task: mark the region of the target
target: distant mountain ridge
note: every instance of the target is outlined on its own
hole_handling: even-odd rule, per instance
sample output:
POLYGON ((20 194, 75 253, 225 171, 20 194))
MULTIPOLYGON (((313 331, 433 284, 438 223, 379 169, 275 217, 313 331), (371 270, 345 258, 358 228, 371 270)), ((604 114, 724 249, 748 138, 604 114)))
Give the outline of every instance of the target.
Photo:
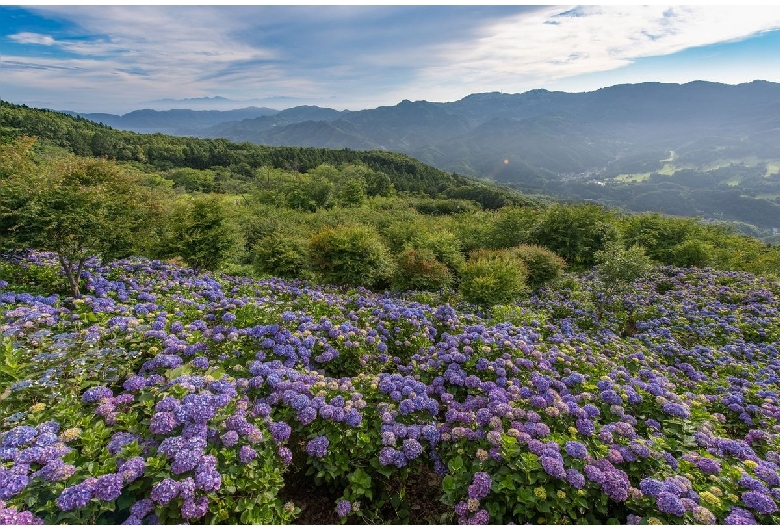
POLYGON ((313 106, 299 106, 280 111, 248 108, 231 111, 137 111, 116 119, 103 115, 81 115, 117 128, 231 140, 273 146, 378 149, 401 152, 440 169, 453 173, 483 177, 514 186, 523 191, 579 200, 594 200, 635 210, 652 209, 677 214, 743 221, 767 228, 780 228, 780 84, 762 81, 731 85, 702 81, 681 84, 649 83, 618 85, 582 93, 557 92, 540 89, 518 94, 494 92, 469 95, 455 102, 402 101, 396 105, 358 111, 343 111, 313 106), (740 203, 739 212, 732 211, 735 203, 740 203))
POLYGON ((197 136, 205 129, 220 123, 237 121, 276 114, 278 110, 262 107, 248 107, 229 111, 211 110, 173 109, 165 111, 149 109, 136 110, 123 115, 117 115, 105 113, 81 113, 66 111, 69 115, 77 116, 118 129, 127 130, 140 133, 152 133, 157 132, 180 136, 197 136))

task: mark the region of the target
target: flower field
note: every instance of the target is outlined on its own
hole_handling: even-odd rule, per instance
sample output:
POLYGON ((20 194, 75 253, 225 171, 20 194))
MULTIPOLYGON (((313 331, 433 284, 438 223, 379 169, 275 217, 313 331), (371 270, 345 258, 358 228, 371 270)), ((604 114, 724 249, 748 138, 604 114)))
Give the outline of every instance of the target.
POLYGON ((748 274, 662 267, 619 294, 603 294, 595 277, 568 278, 526 300, 485 311, 446 303, 446 293, 384 294, 291 282, 212 275, 140 258, 86 266, 84 296, 75 300, 49 293, 58 268, 51 255, 32 253, 4 259, 0 272, 0 522, 17 524, 180 523, 291 523, 301 511, 285 494, 285 480, 296 472, 330 495, 336 519, 351 523, 408 522, 411 514, 410 488, 424 480, 438 509, 429 522, 480 524, 537 523, 573 524, 626 523, 780 524, 780 285, 748 274))

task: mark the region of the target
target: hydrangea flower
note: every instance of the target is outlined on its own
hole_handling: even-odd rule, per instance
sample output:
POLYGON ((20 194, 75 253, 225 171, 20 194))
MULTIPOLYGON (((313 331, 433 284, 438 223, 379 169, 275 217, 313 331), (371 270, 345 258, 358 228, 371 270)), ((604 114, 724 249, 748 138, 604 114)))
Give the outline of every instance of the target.
POLYGON ((347 517, 350 513, 352 509, 352 506, 349 500, 342 500, 337 503, 336 510, 338 517, 347 517))
POLYGON ((319 457, 323 457, 328 453, 329 439, 325 436, 319 436, 309 441, 306 447, 306 452, 312 456, 319 457))

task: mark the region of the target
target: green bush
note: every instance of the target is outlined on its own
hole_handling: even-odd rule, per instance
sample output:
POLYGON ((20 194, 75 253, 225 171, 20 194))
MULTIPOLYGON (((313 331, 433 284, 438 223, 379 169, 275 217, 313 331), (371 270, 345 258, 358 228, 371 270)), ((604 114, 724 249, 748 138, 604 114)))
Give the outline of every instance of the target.
POLYGON ((453 278, 447 266, 438 260, 430 249, 419 249, 409 248, 400 255, 397 261, 397 266, 393 282, 393 288, 400 291, 417 290, 424 290, 433 291, 449 287, 453 278))
POLYGON ((393 273, 393 264, 389 253, 377 232, 372 228, 359 225, 352 225, 336 229, 327 228, 312 236, 309 245, 314 270, 322 282, 340 285, 375 287, 386 285, 393 273))
POLYGON ((534 289, 546 284, 560 276, 566 267, 566 262, 560 257, 553 252, 545 248, 535 245, 520 245, 513 249, 513 253, 522 260, 528 270, 528 276, 527 281, 530 287, 534 289))
POLYGON ((219 197, 211 195, 198 196, 178 205, 171 216, 171 230, 166 250, 171 255, 178 255, 191 267, 203 270, 216 270, 227 260, 237 243, 237 234, 228 219, 228 212, 219 197))
POLYGON ((310 261, 307 242, 303 239, 292 237, 283 237, 277 236, 267 236, 257 241, 254 250, 254 270, 259 274, 291 279, 292 278, 307 279, 311 277, 310 261))
POLYGON ((460 290, 464 299, 469 302, 482 305, 492 305, 509 302, 520 296, 528 290, 526 283, 528 273, 525 264, 510 251, 493 251, 484 250, 471 252, 469 259, 461 269, 460 290))
POLYGON ((530 234, 531 230, 539 220, 543 212, 537 209, 526 207, 504 207, 496 212, 490 227, 490 234, 488 240, 484 243, 485 248, 497 249, 514 247, 521 244, 526 243, 530 240, 530 234))
POLYGON ((603 207, 594 205, 557 205, 550 208, 536 226, 531 230, 530 237, 532 242, 550 249, 565 260, 569 266, 582 270, 587 269, 595 265, 595 254, 617 239, 617 230, 614 225, 614 215, 603 207))
POLYGON ((675 246, 671 250, 671 264, 682 267, 705 267, 711 264, 713 252, 713 246, 700 240, 687 240, 675 246))
POLYGON ((464 255, 461 251, 461 243, 455 235, 449 232, 434 230, 423 232, 418 229, 417 234, 412 237, 410 241, 410 247, 419 250, 430 250, 435 258, 446 266, 453 275, 457 273, 463 265, 465 261, 464 255))
POLYGON ((605 250, 597 252, 595 257, 598 264, 596 270, 601 280, 609 286, 615 287, 624 285, 647 275, 653 267, 652 260, 647 256, 643 247, 634 245, 625 250, 619 243, 612 243, 605 250))

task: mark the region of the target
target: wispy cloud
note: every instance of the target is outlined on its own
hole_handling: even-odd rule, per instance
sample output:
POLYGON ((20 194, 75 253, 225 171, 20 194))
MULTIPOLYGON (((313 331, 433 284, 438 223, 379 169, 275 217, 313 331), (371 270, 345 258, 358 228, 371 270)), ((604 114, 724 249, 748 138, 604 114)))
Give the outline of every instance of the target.
POLYGON ((18 34, 9 35, 8 39, 20 44, 33 44, 49 46, 53 45, 55 42, 51 36, 27 32, 16 33, 18 34))
POLYGON ((239 100, 285 96, 308 102, 354 108, 395 103, 403 99, 453 100, 473 92, 493 91, 520 92, 584 74, 615 71, 643 58, 669 55, 686 49, 742 39, 780 27, 780 8, 769 5, 758 8, 707 6, 586 6, 582 7, 472 6, 229 6, 52 6, 25 6, 42 20, 57 20, 56 28, 15 27, 0 15, 0 38, 14 44, 13 51, 3 53, 3 82, 5 94, 14 90, 32 99, 59 98, 70 102, 84 100, 80 110, 105 110, 122 107, 128 110, 142 101, 219 95, 239 100))
POLYGON ((759 33, 780 28, 780 7, 764 6, 760 9, 749 10, 737 7, 705 6, 669 7, 657 6, 588 6, 571 9, 551 7, 539 12, 518 15, 485 27, 481 38, 444 47, 437 52, 437 64, 423 69, 416 80, 421 91, 458 81, 460 86, 450 93, 480 91, 492 86, 494 90, 520 91, 559 79, 588 73, 609 71, 626 66, 643 57, 668 55, 690 48, 746 38, 759 33))

